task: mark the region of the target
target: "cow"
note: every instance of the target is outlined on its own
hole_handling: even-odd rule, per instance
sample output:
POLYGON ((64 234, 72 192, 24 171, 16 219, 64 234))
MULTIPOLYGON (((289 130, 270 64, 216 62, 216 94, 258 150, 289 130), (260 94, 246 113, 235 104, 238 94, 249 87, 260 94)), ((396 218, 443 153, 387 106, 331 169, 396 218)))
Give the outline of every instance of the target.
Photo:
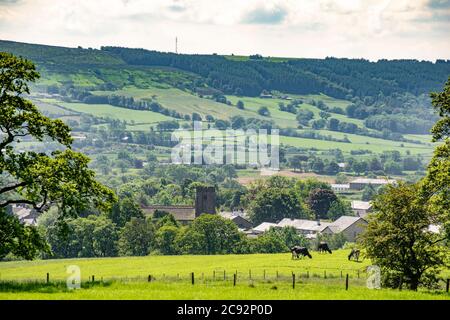
POLYGON ((311 259, 313 258, 306 247, 295 246, 290 249, 292 254, 292 259, 297 258, 297 259, 301 257, 303 258, 303 257, 307 256, 311 259))
POLYGON ((320 253, 327 252, 331 254, 332 254, 332 252, 329 247, 327 243, 325 242, 320 242, 318 246, 318 250, 320 253))
POLYGON ((355 249, 353 248, 348 256, 348 260, 350 261, 352 259, 356 261, 359 261, 360 250, 359 249, 355 249))

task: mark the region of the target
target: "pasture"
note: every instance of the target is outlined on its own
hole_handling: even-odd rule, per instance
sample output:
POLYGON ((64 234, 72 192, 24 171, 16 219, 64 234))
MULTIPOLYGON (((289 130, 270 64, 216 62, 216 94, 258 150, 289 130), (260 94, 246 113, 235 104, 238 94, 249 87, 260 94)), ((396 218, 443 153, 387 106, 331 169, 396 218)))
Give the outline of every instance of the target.
POLYGON ((450 295, 441 291, 428 291, 422 290, 415 292, 387 289, 375 290, 366 288, 366 267, 371 264, 367 259, 361 262, 347 261, 348 250, 339 250, 329 254, 312 253, 314 259, 291 260, 291 253, 273 254, 195 256, 158 256, 24 261, 0 262, 0 299, 450 299, 450 295), (80 290, 70 291, 65 288, 66 268, 70 265, 78 265, 81 271, 82 286, 80 290), (349 274, 349 289, 345 291, 345 276, 349 274), (292 274, 296 275, 295 288, 293 288, 292 274), (46 283, 46 273, 49 273, 50 283, 46 283), (192 282, 192 273, 194 273, 194 286, 192 282), (151 274, 151 283, 147 280, 151 274), (236 273, 236 284, 233 283, 236 273))

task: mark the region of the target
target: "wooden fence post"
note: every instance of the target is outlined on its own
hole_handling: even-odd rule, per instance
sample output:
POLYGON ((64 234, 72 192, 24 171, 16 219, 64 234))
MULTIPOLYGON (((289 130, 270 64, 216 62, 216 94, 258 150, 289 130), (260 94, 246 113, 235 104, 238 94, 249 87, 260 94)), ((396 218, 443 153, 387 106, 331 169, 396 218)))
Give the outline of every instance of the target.
POLYGON ((278 269, 276 272, 276 278, 278 281, 279 276, 278 269))
POLYGON ((307 270, 307 274, 306 277, 309 278, 309 270, 307 270))
POLYGON ((263 278, 265 281, 266 277, 266 271, 264 268, 263 273, 263 278))
POLYGON ((450 285, 450 279, 447 279, 446 284, 446 293, 449 293, 450 285))
POLYGON ((192 272, 191 275, 191 280, 193 286, 195 281, 194 276, 194 272, 192 272))
POLYGON ((95 282, 95 277, 96 276, 92 275, 92 282, 95 282))
POLYGON ((224 269, 223 274, 223 279, 225 282, 226 278, 226 272, 224 269))
POLYGON ((341 280, 343 277, 343 273, 341 269, 340 274, 341 280))
POLYGON ((346 277, 346 282, 345 286, 346 290, 348 290, 349 282, 349 276, 347 272, 346 277))
POLYGON ((327 277, 326 270, 324 270, 324 279, 328 278, 327 277))
POLYGON ((151 282, 152 280, 152 276, 150 275, 148 275, 148 282, 151 282))
POLYGON ((249 277, 250 281, 252 278, 251 273, 251 269, 249 269, 249 277))
POLYGON ((49 277, 49 273, 47 273, 46 276, 46 283, 49 283, 50 278, 49 277))
POLYGON ((233 274, 233 286, 236 286, 236 274, 237 273, 233 274))
POLYGON ((295 288, 295 275, 296 274, 292 273, 292 286, 294 290, 295 288))
POLYGON ((213 281, 215 281, 215 269, 213 272, 213 281))

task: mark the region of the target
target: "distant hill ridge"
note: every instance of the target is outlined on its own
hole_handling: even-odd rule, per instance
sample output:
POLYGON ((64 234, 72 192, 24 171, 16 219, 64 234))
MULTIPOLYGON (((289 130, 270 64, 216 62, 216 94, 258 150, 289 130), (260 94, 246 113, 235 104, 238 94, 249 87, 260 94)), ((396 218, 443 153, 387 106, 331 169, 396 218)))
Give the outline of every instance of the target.
POLYGON ((450 74, 450 60, 439 60, 435 62, 411 60, 381 60, 374 62, 362 59, 331 58, 319 59, 289 58, 276 61, 256 55, 239 60, 220 55, 179 54, 118 47, 103 47, 99 49, 72 48, 14 42, 0 40, 0 51, 5 51, 31 59, 39 66, 56 72, 60 69, 66 71, 72 68, 82 69, 96 66, 113 67, 134 66, 161 66, 174 68, 199 75, 209 86, 228 94, 251 96, 258 96, 265 90, 275 90, 295 94, 315 94, 322 93, 337 98, 361 97, 410 93, 414 95, 426 94, 440 89, 450 74))

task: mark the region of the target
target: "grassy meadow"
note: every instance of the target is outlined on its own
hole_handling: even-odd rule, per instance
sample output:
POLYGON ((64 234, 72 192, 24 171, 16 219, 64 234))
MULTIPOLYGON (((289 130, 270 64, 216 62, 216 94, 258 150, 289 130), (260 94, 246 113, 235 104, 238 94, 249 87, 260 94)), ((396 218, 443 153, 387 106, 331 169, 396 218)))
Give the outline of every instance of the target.
POLYGON ((313 259, 292 260, 290 253, 277 254, 227 255, 203 256, 160 256, 77 259, 0 262, 0 299, 450 299, 450 295, 446 294, 441 291, 429 291, 421 290, 417 292, 393 290, 389 289, 371 290, 366 287, 366 267, 371 264, 367 259, 361 262, 347 261, 348 250, 337 250, 332 255, 313 252, 313 259), (66 268, 70 265, 78 265, 81 271, 82 289, 74 291, 68 291, 65 285, 67 275, 66 268), (349 291, 345 290, 345 274, 349 274, 349 291), (296 275, 295 289, 292 288, 292 272, 296 275), (50 284, 45 283, 46 273, 50 273, 50 284), (195 284, 191 284, 191 272, 194 272, 195 284), (233 276, 237 274, 236 286, 233 286, 233 276), (95 275, 95 283, 89 282, 91 275, 95 275), (152 276, 152 282, 148 283, 148 275, 152 276))

